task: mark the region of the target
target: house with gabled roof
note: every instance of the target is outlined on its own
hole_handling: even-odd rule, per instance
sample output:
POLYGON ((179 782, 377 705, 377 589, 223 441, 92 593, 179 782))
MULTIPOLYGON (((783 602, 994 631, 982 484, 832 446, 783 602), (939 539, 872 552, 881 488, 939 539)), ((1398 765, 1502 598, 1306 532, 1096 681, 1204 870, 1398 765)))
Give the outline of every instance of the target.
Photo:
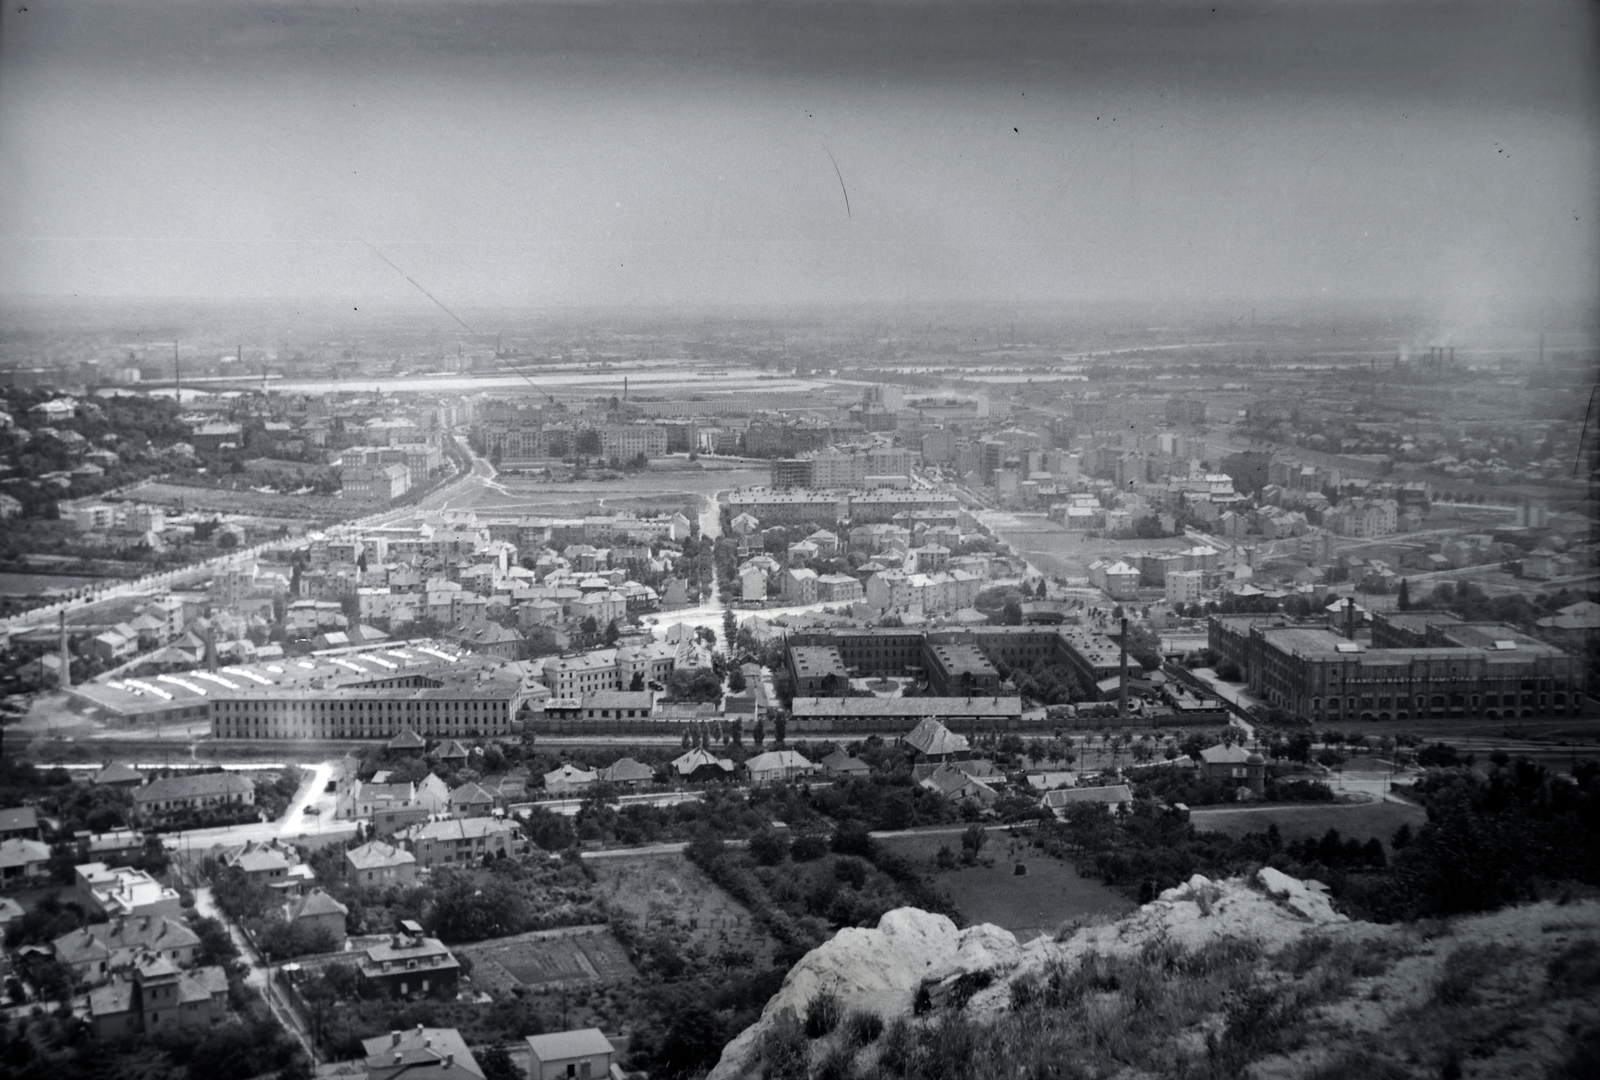
POLYGON ((417 858, 410 852, 387 842, 375 840, 347 851, 345 857, 352 880, 361 885, 378 886, 393 884, 414 884, 416 880, 417 858))
POLYGON ((42 841, 15 838, 0 841, 0 886, 6 887, 34 883, 49 876, 50 847, 42 841))
POLYGON ((625 757, 598 771, 600 782, 621 786, 636 787, 651 783, 654 779, 654 773, 651 768, 630 757, 625 757))
POLYGON ((998 791, 983 779, 970 775, 958 768, 955 762, 944 762, 920 782, 921 787, 955 802, 971 802, 986 808, 992 805, 999 797, 998 791))
POLYGON ((831 776, 854 777, 865 777, 870 775, 870 768, 865 762, 846 753, 842 747, 837 747, 818 763, 823 771, 831 776))
POLYGON ((368 1080, 483 1080, 484 1072, 455 1028, 427 1028, 419 1024, 415 1029, 396 1030, 388 1034, 362 1040, 368 1080))
POLYGON ((450 739, 440 745, 436 751, 436 755, 440 761, 457 765, 465 765, 470 757, 470 750, 458 740, 450 739))
POLYGON ((689 782, 723 781, 731 778, 734 771, 734 765, 731 759, 720 759, 703 748, 694 748, 670 762, 670 769, 681 780, 689 782))
POLYGON ((751 781, 755 783, 779 782, 815 774, 819 767, 798 752, 791 750, 773 750, 756 755, 745 761, 744 766, 751 781))
POLYGON ((453 994, 459 980, 460 964, 449 950, 438 939, 426 936, 420 925, 411 920, 402 920, 399 930, 366 949, 358 962, 358 970, 368 990, 387 997, 408 997, 412 995, 436 993, 453 994))
POLYGON ((545 789, 549 794, 560 796, 578 794, 593 786, 599 779, 598 771, 582 769, 567 761, 556 769, 544 774, 543 781, 545 789))
POLYGON ((486 816, 494 809, 495 800, 493 795, 483 787, 475 782, 468 782, 451 791, 449 796, 448 807, 450 815, 455 818, 466 818, 486 816))
POLYGON ((188 973, 181 971, 164 958, 148 957, 135 967, 131 980, 116 979, 109 985, 92 991, 89 997, 89 1017, 91 1029, 97 1038, 105 1040, 143 1032, 164 1031, 179 1027, 207 1027, 219 1021, 225 1015, 228 986, 226 974, 220 966, 204 967, 188 973))
POLYGON ((120 788, 136 788, 144 783, 144 775, 124 762, 112 762, 95 775, 92 782, 96 787, 106 786, 120 788))
POLYGON ((387 749, 394 752, 420 756, 426 748, 426 743, 424 739, 411 729, 407 728, 391 739, 386 745, 387 749))
POLYGON ((346 938, 346 919, 348 908, 321 889, 317 888, 289 903, 286 909, 287 920, 295 930, 308 934, 325 933, 333 942, 335 948, 342 948, 346 938))
POLYGON ((1068 808, 1077 805, 1099 805, 1109 812, 1122 812, 1132 804, 1133 798, 1129 785, 1112 785, 1098 787, 1072 788, 1062 788, 1045 792, 1040 800, 1041 807, 1052 812, 1058 817, 1063 817, 1068 808))
POLYGON ((416 859, 418 865, 426 869, 441 865, 459 865, 481 862, 484 856, 507 857, 515 853, 519 831, 514 823, 499 818, 474 817, 470 818, 441 820, 414 825, 398 833, 396 837, 416 859))
POLYGON ((586 1028, 525 1037, 529 1048, 529 1080, 556 1080, 568 1077, 606 1077, 612 1075, 612 1064, 616 1052, 613 1046, 598 1028, 586 1028))
POLYGON ((57 960, 74 970, 79 977, 91 983, 121 969, 132 967, 145 957, 161 957, 182 968, 192 965, 200 946, 200 939, 188 926, 170 916, 129 916, 102 923, 92 923, 54 939, 52 947, 57 960))
POLYGON ((919 759, 939 761, 946 761, 958 755, 969 753, 970 745, 965 737, 952 732, 936 719, 928 717, 920 721, 904 739, 904 743, 919 759))

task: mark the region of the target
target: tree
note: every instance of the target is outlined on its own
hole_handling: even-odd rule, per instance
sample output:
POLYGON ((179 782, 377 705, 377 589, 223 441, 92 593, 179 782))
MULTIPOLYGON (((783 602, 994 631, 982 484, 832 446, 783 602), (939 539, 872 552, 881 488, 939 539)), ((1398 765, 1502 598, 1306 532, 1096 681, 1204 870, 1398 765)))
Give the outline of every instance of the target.
POLYGON ((1001 620, 1002 625, 1009 625, 1013 626, 1022 624, 1022 612, 1020 604, 1014 599, 1008 599, 1003 606, 1001 620))
POLYGON ((737 622, 732 608, 725 610, 723 618, 723 640, 731 651, 737 632, 737 622))
POLYGON ((577 435, 574 446, 576 453, 583 456, 599 456, 602 452, 602 443, 600 433, 592 428, 587 428, 577 435))
POLYGON ((514 1064, 507 1048, 499 1041, 490 1046, 479 1050, 474 1055, 482 1071, 485 1080, 521 1080, 521 1072, 514 1064))
POLYGON ((787 717, 785 713, 779 711, 774 714, 774 741, 776 745, 781 745, 785 742, 786 733, 787 717))
POLYGON ((967 828, 962 834, 963 859, 969 865, 975 862, 987 841, 987 833, 982 824, 974 823, 967 828))
POLYGON ((741 693, 746 689, 747 683, 746 679, 742 671, 737 666, 730 666, 728 673, 728 684, 729 690, 733 693, 741 693))
POLYGON ((759 748, 763 745, 765 737, 764 723, 761 718, 757 718, 752 729, 752 740, 754 745, 759 748))
POLYGON ((1402 578, 1399 584, 1397 606, 1400 611, 1410 610, 1411 604, 1407 579, 1402 578))
POLYGON ((704 668, 675 671, 668 677, 667 689, 671 700, 683 702, 698 702, 713 703, 720 702, 722 697, 722 686, 721 681, 712 670, 704 668))

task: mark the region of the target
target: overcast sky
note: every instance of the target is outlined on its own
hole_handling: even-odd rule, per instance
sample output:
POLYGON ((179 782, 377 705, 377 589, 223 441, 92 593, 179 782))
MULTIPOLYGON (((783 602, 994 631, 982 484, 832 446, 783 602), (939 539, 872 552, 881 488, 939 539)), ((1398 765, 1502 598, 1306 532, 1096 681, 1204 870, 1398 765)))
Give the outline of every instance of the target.
POLYGON ((1023 5, 890 3, 200 3, 25 0, 0 14, 0 294, 400 299, 412 288, 363 244, 368 242, 448 304, 669 304, 1216 299, 1376 298, 1428 308, 1441 322, 1549 298, 1581 303, 1598 295, 1595 4, 1587 2, 1023 5))

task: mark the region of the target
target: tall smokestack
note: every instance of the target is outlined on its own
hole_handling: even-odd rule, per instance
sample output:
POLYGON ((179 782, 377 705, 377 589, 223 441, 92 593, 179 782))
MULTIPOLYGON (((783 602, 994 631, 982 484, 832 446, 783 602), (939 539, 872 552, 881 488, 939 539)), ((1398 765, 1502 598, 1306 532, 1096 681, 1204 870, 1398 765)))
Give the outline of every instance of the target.
POLYGON ((1354 641, 1356 637, 1355 602, 1352 595, 1352 597, 1346 599, 1346 635, 1348 640, 1354 641))
POLYGON ((1451 346, 1449 349, 1449 364, 1453 367, 1455 364, 1455 347, 1451 346))
POLYGON ((181 408, 181 374, 179 356, 179 343, 175 339, 174 344, 174 368, 175 390, 175 400, 181 408))
POLYGON ((65 621, 65 611, 58 612, 59 619, 60 678, 58 682, 61 689, 70 689, 72 685, 70 666, 71 657, 69 647, 69 637, 65 621))
POLYGON ((1119 699, 1119 717, 1126 719, 1128 712, 1128 671, 1126 638, 1128 626, 1127 616, 1123 616, 1121 620, 1121 633, 1119 643, 1120 680, 1119 699))

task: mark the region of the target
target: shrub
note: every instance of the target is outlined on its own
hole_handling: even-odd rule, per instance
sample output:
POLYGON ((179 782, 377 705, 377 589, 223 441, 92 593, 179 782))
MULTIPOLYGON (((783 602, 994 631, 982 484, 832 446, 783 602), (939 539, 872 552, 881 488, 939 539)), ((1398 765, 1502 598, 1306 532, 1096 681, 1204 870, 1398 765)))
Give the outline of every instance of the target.
POLYGON ((828 844, 822 837, 813 835, 797 837, 790 846, 790 857, 797 862, 813 861, 821 858, 828 852, 828 844))
POLYGON ((839 1023, 842 1017, 842 1006, 837 996, 832 991, 824 990, 815 995, 807 1005, 804 1027, 806 1037, 814 1040, 831 1033, 839 1023))
POLYGON ((851 1014, 846 1023, 846 1032, 850 1046, 862 1046, 876 1041, 884 1030, 883 1020, 878 1014, 869 1012, 857 1012, 851 1014))

